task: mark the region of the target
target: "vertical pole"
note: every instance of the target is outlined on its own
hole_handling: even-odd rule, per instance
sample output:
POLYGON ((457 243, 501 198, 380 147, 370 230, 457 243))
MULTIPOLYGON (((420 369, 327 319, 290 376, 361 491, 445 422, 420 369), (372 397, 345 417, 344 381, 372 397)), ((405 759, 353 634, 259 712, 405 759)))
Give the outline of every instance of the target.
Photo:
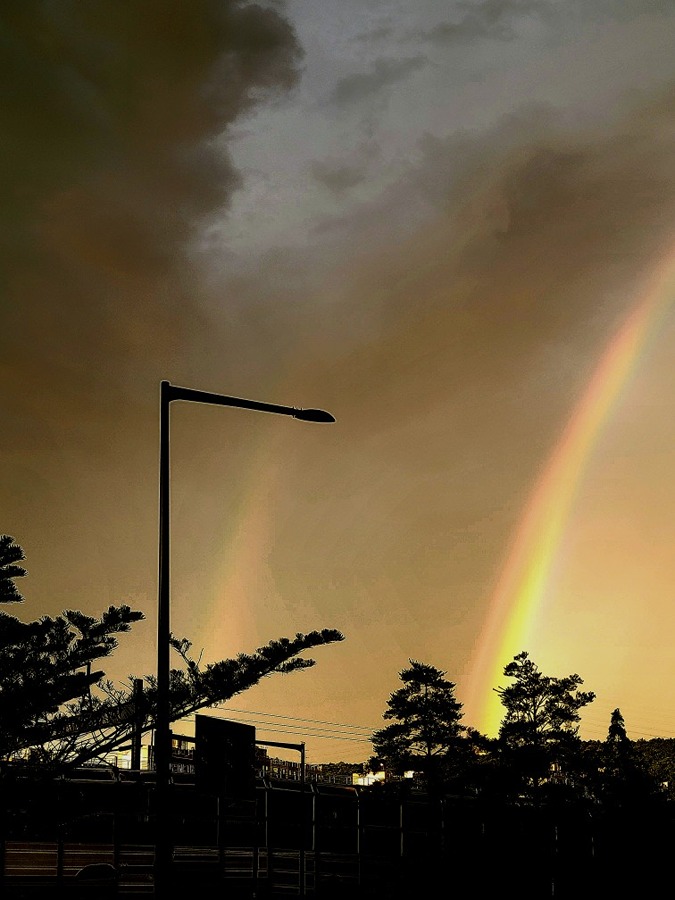
POLYGON ((304 897, 306 893, 306 856, 305 852, 306 826, 306 806, 305 787, 306 777, 305 754, 305 744, 303 741, 300 746, 301 760, 301 831, 299 857, 299 893, 300 897, 304 897))
MULTIPOLYGON (((268 780, 264 780, 265 788, 265 804, 264 808, 265 834, 265 842, 267 850, 267 863, 268 893, 271 893, 274 882, 275 874, 275 864, 274 849, 270 844, 270 813, 269 798, 271 789, 271 785, 268 780)), ((272 807, 272 815, 274 815, 275 806, 272 807)))
POLYGON ((311 794, 311 835, 310 848, 312 852, 313 860, 313 882, 315 895, 319 888, 319 884, 321 872, 320 855, 320 845, 317 838, 318 832, 318 810, 317 806, 318 800, 318 787, 316 781, 313 781, 310 786, 311 794))
POLYGON ((142 736, 143 730, 142 726, 141 699, 143 691, 143 679, 135 678, 133 684, 134 716, 135 718, 132 738, 131 761, 131 770, 140 770, 141 766, 141 756, 142 736))
POLYGON ((402 796, 399 802, 399 854, 402 859, 404 855, 404 801, 402 796))
POLYGON ((113 856, 113 866, 117 874, 120 870, 120 840, 121 834, 120 821, 121 795, 120 797, 121 781, 118 773, 115 783, 114 791, 115 791, 114 797, 115 799, 112 818, 113 856))
POLYGON ((361 798, 360 790, 357 785, 355 788, 356 798, 356 848, 358 872, 358 888, 362 889, 363 877, 362 854, 362 847, 363 843, 362 838, 361 798))
POLYGON ((168 824, 169 808, 168 798, 170 771, 170 702, 169 697, 170 579, 170 483, 169 424, 169 382, 162 380, 160 388, 160 461, 159 484, 158 611, 157 620, 157 698, 155 728, 156 830, 155 867, 155 896, 164 898, 168 893, 170 883, 168 870, 171 858, 170 835, 168 824))
POLYGON ((57 890, 60 891, 63 885, 64 871, 64 857, 65 853, 63 832, 61 827, 59 826, 57 841, 56 879, 57 886, 57 890))
POLYGON ((253 867, 253 887, 254 897, 258 897, 259 887, 260 889, 259 880, 260 837, 259 820, 260 806, 259 802, 260 794, 258 787, 256 785, 256 797, 254 809, 254 814, 255 818, 254 822, 255 832, 252 863, 253 867))
POLYGON ((219 790, 217 797, 217 836, 218 864, 219 876, 221 880, 225 877, 226 855, 227 846, 226 841, 226 826, 227 802, 223 791, 219 790))
POLYGON ((267 866, 268 872, 268 878, 272 877, 270 871, 271 867, 269 861, 270 855, 269 830, 269 808, 268 797, 270 786, 266 778, 263 776, 264 802, 264 844, 268 862, 267 866))

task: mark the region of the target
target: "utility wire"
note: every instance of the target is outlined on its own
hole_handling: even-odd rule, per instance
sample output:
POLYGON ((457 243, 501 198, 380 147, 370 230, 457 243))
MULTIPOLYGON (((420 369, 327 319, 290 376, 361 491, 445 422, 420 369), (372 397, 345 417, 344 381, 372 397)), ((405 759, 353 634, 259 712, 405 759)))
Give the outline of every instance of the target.
MULTIPOLYGON (((281 722, 257 723, 258 730, 308 736, 312 738, 320 738, 337 741, 345 741, 370 743, 370 738, 365 736, 365 732, 369 730, 364 728, 364 734, 351 731, 333 731, 332 729, 313 726, 302 726, 297 723, 306 722, 320 722, 321 720, 304 719, 287 716, 278 716, 291 721, 287 726, 281 722)), ((250 725, 251 719, 234 718, 228 715, 228 720, 250 725)), ((341 723, 331 723, 345 728, 360 727, 356 726, 341 725, 341 723)), ((188 716, 185 720, 193 721, 195 716, 188 716)), ((223 718, 227 714, 223 713, 216 718, 223 718)), ((264 714, 259 715, 273 716, 275 714, 264 714)))
MULTIPOLYGON (((278 718, 301 722, 308 722, 318 724, 330 725, 352 729, 364 731, 372 734, 373 730, 365 726, 354 725, 328 721, 296 717, 274 713, 270 713, 246 710, 228 707, 232 712, 278 718)), ((227 710, 222 711, 227 713, 227 710)))
MULTIPOLYGON (((345 737, 340 735, 337 736, 329 734, 315 734, 313 733, 308 735, 306 731, 292 731, 287 728, 274 728, 266 726, 262 726, 257 730, 261 732, 279 733, 310 737, 313 739, 323 739, 332 740, 336 742, 341 742, 345 741, 363 743, 369 743, 368 739, 362 738, 345 737)), ((229 721, 243 721, 233 719, 229 721)))
MULTIPOLYGON (((319 738, 369 743, 372 735, 377 729, 353 724, 293 716, 282 714, 236 708, 228 708, 214 711, 216 717, 226 717, 241 723, 250 723, 251 719, 231 718, 230 712, 240 716, 260 716, 273 721, 256 723, 261 730, 301 735, 308 734, 313 738, 319 738), (284 720, 288 722, 288 726, 276 720, 284 720), (331 726, 327 729, 316 726, 331 726)), ((598 735, 597 739, 606 737, 612 711, 609 707, 605 718, 599 718, 604 715, 604 711, 596 710, 598 718, 581 717, 580 728, 587 734, 598 735)), ((640 728, 631 727, 630 720, 625 728, 629 734, 649 739, 675 739, 675 734, 655 734, 654 731, 670 731, 667 725, 663 728, 644 725, 640 728)))

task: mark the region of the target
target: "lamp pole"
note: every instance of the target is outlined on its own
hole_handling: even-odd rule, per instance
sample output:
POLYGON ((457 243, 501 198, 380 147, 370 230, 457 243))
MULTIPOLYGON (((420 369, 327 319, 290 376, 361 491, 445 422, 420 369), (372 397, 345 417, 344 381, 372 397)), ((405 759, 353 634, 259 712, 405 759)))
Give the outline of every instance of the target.
POLYGON ((320 423, 332 423, 336 419, 329 413, 320 409, 306 409, 267 403, 177 386, 163 380, 160 385, 160 446, 159 501, 158 596, 157 632, 157 692, 155 718, 154 752, 156 789, 156 835, 154 879, 156 897, 167 898, 170 890, 169 878, 172 852, 169 818, 170 814, 169 795, 171 752, 170 652, 170 454, 169 450, 170 418, 170 403, 178 400, 234 407, 289 416, 299 420, 320 423))

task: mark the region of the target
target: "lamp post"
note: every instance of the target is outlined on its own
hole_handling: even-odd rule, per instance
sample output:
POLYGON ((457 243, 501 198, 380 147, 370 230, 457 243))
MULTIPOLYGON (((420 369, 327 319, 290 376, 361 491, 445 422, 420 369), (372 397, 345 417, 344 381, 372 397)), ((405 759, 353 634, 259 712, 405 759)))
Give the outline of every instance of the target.
POLYGON ((170 497, 169 409, 171 402, 179 400, 234 407, 289 416, 304 421, 330 424, 336 420, 330 413, 319 409, 306 409, 267 403, 176 386, 163 380, 160 385, 160 429, 158 603, 157 628, 157 701, 155 717, 154 754, 155 763, 156 798, 155 896, 165 898, 169 892, 168 877, 172 855, 169 826, 170 810, 168 800, 170 777, 171 745, 170 663, 170 497))

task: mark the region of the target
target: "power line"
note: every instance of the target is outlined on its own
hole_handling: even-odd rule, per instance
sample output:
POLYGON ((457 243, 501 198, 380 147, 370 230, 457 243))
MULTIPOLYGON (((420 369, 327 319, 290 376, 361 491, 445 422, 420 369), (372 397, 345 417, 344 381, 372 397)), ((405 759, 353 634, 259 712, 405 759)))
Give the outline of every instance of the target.
MULTIPOLYGON (((346 737, 342 735, 320 734, 308 734, 304 731, 293 731, 286 728, 275 728, 264 726, 257 730, 261 732, 279 733, 310 737, 313 739, 321 739, 332 740, 336 742, 341 742, 345 741, 363 743, 370 743, 366 738, 360 738, 346 737)), ((241 722, 242 720, 233 719, 229 721, 241 722)))
MULTIPOLYGON (((305 726, 298 730, 301 726, 295 723, 302 722, 320 722, 320 720, 303 719, 287 716, 278 716, 292 721, 288 726, 280 722, 256 723, 261 731, 292 734, 337 741, 344 741, 370 743, 370 738, 363 735, 359 736, 357 732, 332 731, 327 728, 317 728, 313 726, 305 726)), ((251 724, 252 719, 244 719, 227 716, 228 720, 245 724, 251 724)), ((186 720, 193 721, 195 716, 188 716, 186 720)), ((215 717, 223 718, 225 714, 215 717)), ((274 714, 263 714, 271 717, 274 714)), ((343 726, 349 729, 353 726, 343 726)))
MULTIPOLYGON (((250 723, 250 719, 232 719, 229 713, 248 716, 261 716, 275 721, 264 723, 256 723, 261 730, 298 735, 306 734, 311 737, 337 741, 342 740, 353 742, 369 743, 372 735, 377 729, 353 724, 273 713, 228 707, 214 712, 216 717, 226 717, 245 724, 250 723), (290 724, 286 727, 283 722, 277 720, 285 720, 290 724), (314 727, 323 725, 331 727, 327 728, 314 727), (332 728, 341 730, 332 732, 332 728)), ((606 719, 582 717, 580 728, 587 733, 602 735, 606 734, 612 711, 608 708, 606 719)), ((627 730, 630 734, 649 739, 657 738, 670 739, 670 734, 653 734, 654 730, 661 730, 658 726, 654 729, 647 725, 637 729, 627 724, 627 730)), ((598 715, 603 716, 604 712, 597 710, 598 715)), ((666 727, 662 730, 670 730, 666 727)))
MULTIPOLYGON (((301 735, 305 735, 312 738, 321 738, 335 740, 347 740, 357 742, 369 743, 368 739, 364 737, 358 737, 348 736, 343 733, 335 732, 322 733, 311 729, 295 730, 290 730, 297 726, 271 727, 274 725, 280 725, 280 723, 271 723, 271 725, 262 724, 258 726, 258 731, 267 731, 301 735)), ((252 720, 236 719, 229 719, 232 721, 247 724, 252 720)))
MULTIPOLYGON (((292 721, 307 722, 318 724, 330 725, 352 729, 366 731, 372 735, 374 729, 363 726, 320 720, 296 717, 280 714, 246 710, 229 707, 227 708, 236 713, 243 713, 292 720, 292 721)), ((226 713, 227 709, 222 711, 226 713)))
MULTIPOLYGON (((626 723, 626 731, 631 734, 636 734, 648 738, 659 738, 668 739, 672 735, 654 734, 653 730, 670 730, 666 728, 662 729, 658 727, 652 729, 648 724, 638 728, 632 727, 630 723, 626 723), (643 728, 649 729, 646 732, 643 728)), ((599 719, 583 717, 581 725, 586 730, 597 731, 606 734, 608 729, 611 716, 611 713, 607 713, 607 719, 600 723, 599 719)))

